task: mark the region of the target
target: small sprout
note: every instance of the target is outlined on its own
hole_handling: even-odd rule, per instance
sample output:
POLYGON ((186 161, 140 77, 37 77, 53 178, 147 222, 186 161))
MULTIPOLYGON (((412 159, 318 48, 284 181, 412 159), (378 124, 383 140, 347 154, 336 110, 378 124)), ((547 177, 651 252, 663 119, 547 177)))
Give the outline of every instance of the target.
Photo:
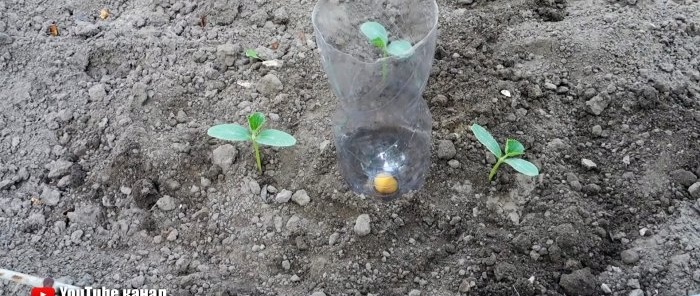
POLYGON ((245 56, 252 60, 258 59, 256 60, 262 60, 259 56, 256 50, 252 49, 247 49, 245 52, 245 56))
POLYGON ((230 141, 238 141, 251 142, 252 144, 258 170, 262 174, 262 169, 259 145, 263 145, 279 147, 289 147, 296 144, 296 139, 291 135, 285 132, 273 129, 262 129, 266 121, 264 114, 259 112, 255 112, 248 117, 248 129, 238 124, 223 124, 214 126, 208 129, 207 134, 212 137, 223 140, 230 141))
POLYGON ((478 141, 482 143, 490 152, 496 156, 497 161, 491 170, 489 176, 489 181, 492 180, 501 164, 504 162, 512 167, 517 171, 525 175, 533 177, 539 174, 538 168, 533 164, 523 159, 515 157, 524 155, 525 148, 521 143, 513 139, 507 139, 505 146, 505 154, 501 149, 498 143, 489 132, 478 124, 472 124, 471 129, 478 141))
POLYGON ((402 40, 389 41, 387 30, 380 23, 374 22, 365 22, 360 26, 360 30, 373 46, 374 46, 383 52, 384 57, 391 55, 396 57, 403 58, 410 56, 412 53, 412 49, 413 45, 408 41, 402 40))
POLYGON ((104 8, 100 10, 99 16, 102 20, 106 20, 110 15, 109 10, 105 8, 104 8))

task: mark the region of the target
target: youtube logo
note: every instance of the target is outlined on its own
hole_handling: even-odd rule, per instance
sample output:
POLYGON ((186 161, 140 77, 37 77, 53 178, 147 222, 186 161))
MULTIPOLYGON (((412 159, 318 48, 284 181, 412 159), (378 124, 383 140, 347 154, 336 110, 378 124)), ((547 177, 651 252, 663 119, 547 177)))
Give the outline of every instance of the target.
POLYGON ((55 291, 53 288, 49 287, 36 287, 31 290, 31 296, 55 296, 55 291))

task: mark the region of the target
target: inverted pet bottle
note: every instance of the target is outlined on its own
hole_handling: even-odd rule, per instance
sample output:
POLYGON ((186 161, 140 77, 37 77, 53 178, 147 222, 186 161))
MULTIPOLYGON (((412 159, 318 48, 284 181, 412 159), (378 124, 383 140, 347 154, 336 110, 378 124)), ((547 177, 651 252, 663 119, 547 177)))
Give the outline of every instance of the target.
POLYGON ((430 162, 430 154, 432 119, 427 105, 422 96, 431 70, 436 45, 438 10, 435 0, 355 0, 351 1, 335 0, 319 0, 314 9, 312 19, 323 66, 333 91, 338 100, 338 107, 334 119, 334 132, 340 172, 353 191, 387 200, 418 189, 423 185, 430 162), (360 28, 366 22, 374 22, 384 27, 388 35, 387 44, 403 42, 410 45, 400 54, 394 54, 372 42, 360 28))

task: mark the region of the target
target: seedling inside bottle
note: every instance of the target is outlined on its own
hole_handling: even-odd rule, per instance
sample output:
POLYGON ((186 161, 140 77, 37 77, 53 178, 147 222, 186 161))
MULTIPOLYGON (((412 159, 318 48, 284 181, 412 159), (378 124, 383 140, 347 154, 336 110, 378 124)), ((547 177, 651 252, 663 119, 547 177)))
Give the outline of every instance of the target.
POLYGON ((497 162, 492 168, 489 174, 489 181, 492 180, 501 164, 505 163, 509 165, 517 171, 527 176, 535 177, 539 174, 538 168, 533 164, 523 159, 516 157, 523 155, 525 150, 524 146, 516 140, 512 139, 507 139, 505 146, 505 154, 501 149, 500 145, 486 129, 477 124, 472 124, 471 129, 478 141, 482 143, 497 158, 497 162))
POLYGON ((245 52, 245 56, 249 58, 252 61, 257 59, 258 60, 262 60, 259 56, 256 50, 252 49, 247 49, 245 52))
MULTIPOLYGON (((412 53, 412 45, 409 41, 403 40, 397 40, 389 42, 388 33, 384 26, 379 23, 370 21, 364 23, 360 26, 360 30, 373 46, 381 51, 383 57, 394 56, 401 58, 409 57, 412 53)), ((383 73, 383 78, 386 78, 387 72, 387 63, 384 61, 382 73, 383 73)))
POLYGON ((255 112, 248 117, 248 129, 238 124, 223 124, 210 127, 207 132, 209 136, 223 140, 230 141, 242 141, 251 142, 252 144, 257 166, 259 172, 262 173, 261 159, 259 145, 263 145, 279 147, 288 147, 296 144, 296 139, 291 135, 285 132, 274 129, 264 129, 262 128, 266 121, 264 114, 259 112, 255 112))

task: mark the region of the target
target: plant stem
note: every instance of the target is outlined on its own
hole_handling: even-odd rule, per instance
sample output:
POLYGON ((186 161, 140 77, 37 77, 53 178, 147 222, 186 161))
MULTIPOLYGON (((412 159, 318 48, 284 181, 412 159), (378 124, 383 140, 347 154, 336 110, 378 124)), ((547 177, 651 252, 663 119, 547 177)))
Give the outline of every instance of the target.
POLYGON ((499 158, 497 162, 493 167, 490 172, 489 177, 489 181, 493 181, 492 180, 496 173, 498 169, 503 162, 506 158, 506 156, 502 156, 504 157, 499 158))
POLYGON ((261 160, 260 154, 259 147, 258 143, 254 140, 253 141, 253 146, 256 160, 256 164, 258 169, 260 173, 262 173, 261 160))

